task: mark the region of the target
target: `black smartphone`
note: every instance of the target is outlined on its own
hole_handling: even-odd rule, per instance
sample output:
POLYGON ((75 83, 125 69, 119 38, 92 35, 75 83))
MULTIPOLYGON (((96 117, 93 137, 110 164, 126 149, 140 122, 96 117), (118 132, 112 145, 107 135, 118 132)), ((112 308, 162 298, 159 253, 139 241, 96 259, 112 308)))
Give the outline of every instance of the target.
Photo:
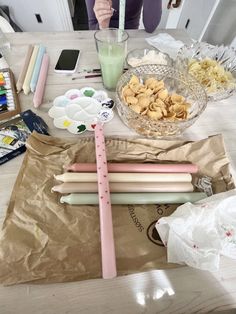
POLYGON ((64 73, 74 73, 76 70, 78 63, 80 54, 80 50, 67 49, 63 49, 65 50, 62 50, 55 67, 55 72, 64 73))

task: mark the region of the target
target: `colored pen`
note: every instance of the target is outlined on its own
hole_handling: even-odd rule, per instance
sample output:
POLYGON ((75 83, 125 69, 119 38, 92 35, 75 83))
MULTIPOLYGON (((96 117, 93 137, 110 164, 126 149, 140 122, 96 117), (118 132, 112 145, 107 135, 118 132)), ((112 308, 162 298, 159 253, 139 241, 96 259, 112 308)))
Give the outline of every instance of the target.
POLYGON ((0 98, 0 104, 7 104, 7 99, 5 98, 0 98))

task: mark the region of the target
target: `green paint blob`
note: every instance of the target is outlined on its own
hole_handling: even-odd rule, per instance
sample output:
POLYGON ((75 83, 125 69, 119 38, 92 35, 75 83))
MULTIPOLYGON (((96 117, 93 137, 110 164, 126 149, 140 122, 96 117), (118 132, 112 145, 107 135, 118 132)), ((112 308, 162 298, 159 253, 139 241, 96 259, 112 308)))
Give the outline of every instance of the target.
POLYGON ((82 124, 82 125, 77 126, 77 130, 78 128, 77 132, 80 133, 86 130, 86 126, 82 124))
POLYGON ((94 91, 90 90, 85 90, 84 93, 84 95, 88 97, 92 97, 94 95, 94 91))

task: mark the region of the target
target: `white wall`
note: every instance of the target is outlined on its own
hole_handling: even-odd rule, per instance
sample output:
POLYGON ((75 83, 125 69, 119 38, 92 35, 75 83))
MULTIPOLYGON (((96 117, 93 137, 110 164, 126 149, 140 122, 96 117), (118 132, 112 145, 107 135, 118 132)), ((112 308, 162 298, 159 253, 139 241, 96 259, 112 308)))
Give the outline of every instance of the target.
POLYGON ((160 23, 158 27, 158 28, 163 29, 165 28, 167 20, 169 14, 169 10, 167 10, 167 5, 169 1, 170 0, 162 0, 162 14, 160 23))
POLYGON ((220 44, 224 43, 226 45, 230 45, 236 36, 236 0, 221 0, 219 5, 203 38, 204 41, 208 41, 212 44, 220 44))
MULTIPOLYGON (((236 0, 190 0, 182 1, 182 10, 180 13, 179 20, 177 24, 177 28, 184 29, 188 32, 191 38, 198 40, 211 13, 214 12, 213 16, 210 21, 209 26, 207 23, 207 28, 203 37, 202 40, 208 42, 212 44, 222 44, 229 45, 236 37, 236 20, 235 16, 236 10, 236 0), (186 24, 189 19, 188 27, 186 29, 186 24), (216 10, 211 10, 215 8, 215 4, 217 6, 216 10)), ((175 21, 173 21, 173 16, 176 20, 178 17, 178 13, 176 9, 172 9, 169 13, 167 23, 167 27, 175 27, 175 21)), ((163 4, 166 5, 167 0, 163 0, 163 4)), ((166 15, 164 15, 164 20, 166 19, 166 15)), ((163 24, 160 26, 164 26, 163 24)))
POLYGON ((53 0, 5 0, 0 2, 0 4, 9 6, 11 15, 15 22, 21 27, 23 31, 32 31, 30 32, 39 31, 60 31, 73 30, 68 3, 66 0, 59 0, 61 1, 53 0), (43 23, 38 23, 35 14, 40 14, 43 23))
POLYGON ((215 0, 186 0, 185 3, 181 13, 180 19, 178 24, 178 28, 185 28, 187 22, 189 18, 189 21, 188 26, 186 30, 192 38, 197 40, 202 30, 213 7, 215 3, 215 0))

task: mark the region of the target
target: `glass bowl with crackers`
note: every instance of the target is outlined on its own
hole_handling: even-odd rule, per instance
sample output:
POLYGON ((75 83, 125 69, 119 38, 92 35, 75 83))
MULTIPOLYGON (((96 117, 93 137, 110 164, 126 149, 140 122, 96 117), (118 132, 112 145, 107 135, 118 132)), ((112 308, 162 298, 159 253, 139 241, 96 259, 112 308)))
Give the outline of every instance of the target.
POLYGON ((173 60, 170 58, 168 54, 162 52, 155 48, 150 49, 148 48, 145 48, 141 49, 134 49, 128 52, 127 56, 126 57, 126 62, 129 68, 130 67, 135 67, 143 65, 151 64, 155 64, 166 65, 170 66, 173 64, 173 60))
POLYGON ((123 74, 118 82, 116 92, 116 102, 118 113, 125 124, 130 128, 134 130, 140 135, 151 138, 167 138, 179 135, 196 121, 205 109, 207 104, 207 97, 204 89, 199 82, 190 75, 168 66, 162 65, 145 65, 129 69, 123 74))
POLYGON ((189 46, 185 45, 179 51, 176 60, 176 68, 187 71, 199 81, 205 89, 209 100, 216 101, 230 97, 236 90, 236 50, 232 47, 222 45, 220 46, 216 46, 203 42, 196 42, 189 46))

